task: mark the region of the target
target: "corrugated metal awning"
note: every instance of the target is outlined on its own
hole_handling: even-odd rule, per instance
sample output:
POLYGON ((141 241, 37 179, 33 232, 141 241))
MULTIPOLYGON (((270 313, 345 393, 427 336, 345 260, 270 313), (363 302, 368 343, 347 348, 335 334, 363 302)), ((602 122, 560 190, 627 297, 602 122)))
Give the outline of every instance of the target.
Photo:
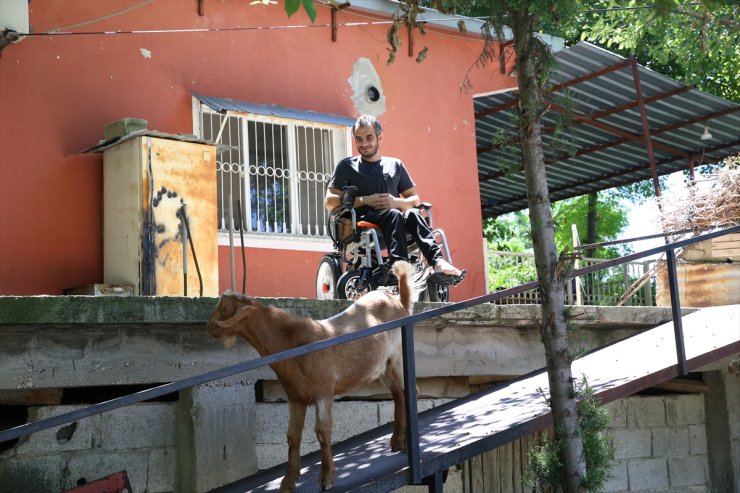
MULTIPOLYGON (((689 164, 714 163, 740 152, 740 105, 707 94, 643 67, 633 61, 584 42, 554 54, 558 65, 553 75, 553 90, 545 97, 549 107, 543 118, 543 135, 550 200, 555 201, 650 179, 653 175, 646 145, 634 71, 638 72, 653 152, 656 174, 660 176, 687 169, 689 164), (564 108, 571 108, 574 119, 558 138, 554 131, 564 108), (706 127, 712 138, 701 140, 706 127), (556 146, 556 138, 563 140, 561 147, 556 146)), ((510 132, 517 100, 516 90, 475 97, 476 129, 481 205, 484 218, 528 208, 524 171, 517 170, 518 158, 507 144, 519 145, 513 141, 501 143, 500 131, 510 132)))
POLYGON ((354 123, 356 119, 350 117, 306 110, 299 110, 276 105, 259 104, 250 102, 234 100, 229 98, 223 98, 203 95, 192 92, 192 95, 204 104, 215 111, 220 112, 230 111, 260 115, 309 122, 351 127, 354 123))

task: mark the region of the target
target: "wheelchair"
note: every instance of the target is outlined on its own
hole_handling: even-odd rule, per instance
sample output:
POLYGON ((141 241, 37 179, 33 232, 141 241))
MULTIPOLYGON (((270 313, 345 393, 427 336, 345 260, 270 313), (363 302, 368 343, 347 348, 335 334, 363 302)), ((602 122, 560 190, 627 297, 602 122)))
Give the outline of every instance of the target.
MULTIPOLYGON (((316 299, 356 299, 368 292, 381 287, 395 288, 395 278, 388 279, 386 263, 387 259, 382 253, 385 247, 381 231, 377 225, 366 221, 358 221, 353 205, 357 191, 356 187, 346 187, 342 193, 342 204, 331 211, 327 221, 327 226, 335 251, 322 256, 317 270, 316 283, 316 299)), ((419 295, 419 301, 448 302, 450 283, 427 282, 427 288, 419 295)), ((425 202, 417 207, 432 230, 435 239, 447 261, 451 262, 446 238, 443 230, 433 228, 431 211, 432 205, 425 202)), ((415 242, 407 234, 409 259, 419 276, 429 267, 415 242)))

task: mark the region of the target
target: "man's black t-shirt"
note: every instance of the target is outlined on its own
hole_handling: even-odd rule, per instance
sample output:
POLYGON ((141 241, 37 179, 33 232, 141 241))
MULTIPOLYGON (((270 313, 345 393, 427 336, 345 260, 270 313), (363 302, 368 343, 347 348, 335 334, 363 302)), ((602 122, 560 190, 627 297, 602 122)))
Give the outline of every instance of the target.
POLYGON ((357 186, 359 196, 365 196, 377 193, 388 193, 399 198, 401 193, 415 186, 401 160, 390 157, 382 157, 378 162, 369 162, 355 156, 346 158, 338 163, 329 182, 328 187, 340 190, 347 186, 357 186))

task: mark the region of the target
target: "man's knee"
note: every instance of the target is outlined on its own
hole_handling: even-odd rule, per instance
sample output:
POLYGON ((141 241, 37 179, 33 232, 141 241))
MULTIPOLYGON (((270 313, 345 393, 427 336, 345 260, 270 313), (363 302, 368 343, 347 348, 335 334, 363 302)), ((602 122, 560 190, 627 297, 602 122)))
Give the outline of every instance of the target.
POLYGON ((404 214, 405 221, 407 230, 411 230, 420 229, 423 231, 430 229, 426 220, 419 209, 414 208, 406 211, 404 214))
POLYGON ((404 216, 403 212, 397 209, 390 209, 386 211, 388 223, 397 224, 403 224, 404 220, 404 216))

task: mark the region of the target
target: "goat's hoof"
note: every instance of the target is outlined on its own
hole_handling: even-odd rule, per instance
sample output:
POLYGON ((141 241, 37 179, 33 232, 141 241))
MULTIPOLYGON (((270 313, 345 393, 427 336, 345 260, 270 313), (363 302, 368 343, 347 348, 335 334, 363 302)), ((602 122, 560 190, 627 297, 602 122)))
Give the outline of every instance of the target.
POLYGON ((320 482, 319 486, 321 491, 330 490, 334 486, 336 478, 336 473, 333 469, 327 472, 322 471, 321 473, 320 482))
POLYGON ((280 493, 293 493, 295 490, 296 479, 290 478, 287 476, 282 479, 280 489, 280 493))
POLYGON ((398 438, 394 435, 395 436, 392 436, 390 445, 392 451, 406 451, 407 448, 406 441, 405 437, 398 438))

